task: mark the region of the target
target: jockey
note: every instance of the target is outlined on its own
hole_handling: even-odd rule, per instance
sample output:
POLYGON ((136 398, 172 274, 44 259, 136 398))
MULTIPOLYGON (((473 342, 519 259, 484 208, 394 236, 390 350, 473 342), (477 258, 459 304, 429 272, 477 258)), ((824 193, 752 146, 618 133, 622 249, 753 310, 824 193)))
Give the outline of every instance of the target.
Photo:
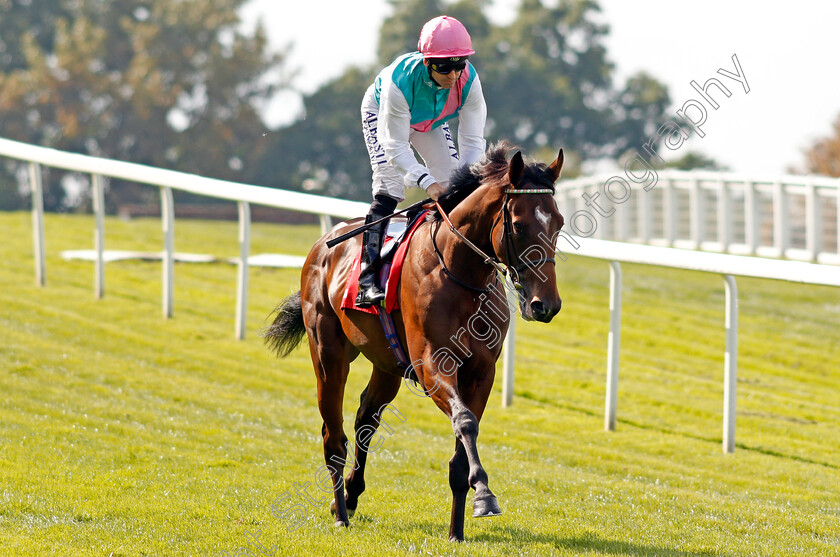
MULTIPOLYGON (((418 51, 402 55, 382 71, 365 93, 361 108, 363 132, 373 172, 372 191, 374 200, 365 221, 369 223, 393 213, 398 203, 404 200, 405 187, 422 187, 434 201, 447 190, 451 173, 459 167, 477 161, 485 151, 484 129, 486 117, 486 107, 479 78, 468 58, 474 52, 467 29, 455 17, 439 16, 429 21, 423 26, 418 43, 418 51), (447 121, 459 117, 457 150, 447 121), (422 156, 424 164, 419 164, 411 146, 422 156)), ((385 224, 369 228, 364 234, 357 306, 368 307, 381 302, 386 295, 378 283, 380 247, 385 224)))

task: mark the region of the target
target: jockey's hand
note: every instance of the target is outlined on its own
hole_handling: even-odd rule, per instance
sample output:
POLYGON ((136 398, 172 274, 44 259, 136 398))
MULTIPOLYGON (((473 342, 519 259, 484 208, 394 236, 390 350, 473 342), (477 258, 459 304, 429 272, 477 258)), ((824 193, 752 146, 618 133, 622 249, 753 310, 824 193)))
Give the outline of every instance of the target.
POLYGON ((431 197, 434 201, 438 200, 440 196, 446 193, 446 189, 436 182, 428 186, 425 190, 429 197, 431 197))

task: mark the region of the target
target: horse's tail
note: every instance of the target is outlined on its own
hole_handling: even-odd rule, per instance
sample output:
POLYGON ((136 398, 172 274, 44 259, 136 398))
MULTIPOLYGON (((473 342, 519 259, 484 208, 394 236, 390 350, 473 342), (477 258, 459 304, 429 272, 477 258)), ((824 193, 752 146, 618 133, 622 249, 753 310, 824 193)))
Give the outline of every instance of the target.
POLYGON ((301 341, 306 333, 303 320, 300 290, 282 300, 275 310, 276 316, 273 323, 263 331, 264 343, 281 358, 287 356, 301 341))

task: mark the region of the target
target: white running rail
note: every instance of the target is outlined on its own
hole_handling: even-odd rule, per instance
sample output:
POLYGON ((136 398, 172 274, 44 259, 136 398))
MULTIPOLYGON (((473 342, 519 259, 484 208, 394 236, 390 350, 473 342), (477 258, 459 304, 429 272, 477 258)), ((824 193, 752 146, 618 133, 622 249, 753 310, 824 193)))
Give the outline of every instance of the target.
MULTIPOLYGON (((670 247, 632 244, 568 235, 557 238, 559 251, 610 261, 610 329, 608 341, 605 429, 615 430, 619 367, 621 303, 621 261, 721 274, 725 280, 726 302, 724 373, 723 452, 735 451, 735 391, 737 368, 737 275, 840 287, 840 266, 677 249, 673 247, 777 256, 823 262, 838 262, 840 235, 840 180, 805 177, 783 177, 777 180, 758 180, 717 173, 660 172, 657 185, 646 192, 638 187, 635 212, 620 204, 601 204, 600 209, 616 209, 608 218, 598 214, 600 231, 592 231, 596 238, 611 234, 643 244, 663 244, 670 247), (763 241, 767 227, 761 211, 768 197, 773 199, 770 245, 763 241), (709 215, 716 216, 717 242, 710 242, 706 233, 709 215), (738 197, 743 197, 744 218, 742 227, 733 208, 738 197), (687 192, 690 203, 680 210, 679 191, 687 192), (706 202, 710 191, 717 192, 717 210, 706 202), (803 224, 791 226, 794 214, 804 214, 803 224), (794 210, 793 196, 800 196, 802 211, 794 210), (800 226, 803 236, 797 240, 790 231, 800 226), (657 190, 662 192, 662 203, 654 202, 657 190), (834 215, 833 227, 821 217, 834 215), (687 238, 683 238, 684 221, 689 223, 687 238), (800 240, 804 241, 804 250, 794 245, 800 240)), ((42 185, 40 164, 91 175, 96 227, 95 293, 99 299, 104 295, 104 177, 118 178, 160 187, 164 236, 163 277, 163 314, 167 319, 173 312, 174 211, 172 189, 238 202, 240 250, 235 335, 244 339, 247 299, 250 234, 250 203, 320 215, 323 231, 331 226, 330 216, 349 218, 367 214, 368 204, 213 179, 135 164, 86 156, 0 139, 0 155, 28 162, 33 201, 32 206, 36 283, 45 285, 42 185)), ((609 179, 585 178, 561 183, 557 198, 568 223, 577 211, 592 211, 582 194, 594 195, 609 179)), ((513 399, 513 365, 515 326, 511 326, 506 342, 503 364, 503 406, 509 406, 513 399)))
POLYGON ((160 187, 161 196, 162 225, 164 234, 163 273, 163 314, 166 319, 172 317, 174 305, 174 214, 173 189, 238 202, 240 256, 239 261, 235 332, 236 338, 244 339, 247 302, 248 257, 250 248, 250 203, 320 215, 323 232, 331 227, 331 216, 346 218, 362 216, 367 213, 369 204, 214 179, 131 163, 80 155, 8 140, 0 138, 0 155, 28 162, 30 182, 33 197, 32 208, 36 277, 37 284, 43 286, 46 279, 43 222, 43 199, 40 165, 48 166, 91 175, 96 226, 95 237, 95 296, 101 299, 105 290, 104 259, 104 177, 116 178, 160 187))
POLYGON ((568 223, 579 228, 574 233, 593 238, 708 251, 840 264, 840 179, 815 176, 751 176, 727 172, 659 170, 648 170, 641 181, 636 172, 588 177, 561 181, 558 185, 557 200, 568 223))
POLYGON ((727 454, 735 451, 735 413, 737 365, 738 315, 738 292, 735 276, 781 280, 804 284, 840 286, 840 266, 695 251, 571 237, 575 245, 560 236, 557 247, 564 252, 609 261, 611 266, 610 293, 610 322, 607 353, 607 368, 605 414, 605 430, 615 430, 619 368, 621 307, 621 262, 651 265, 719 274, 723 276, 725 289, 725 329, 726 339, 724 359, 723 448, 727 454))

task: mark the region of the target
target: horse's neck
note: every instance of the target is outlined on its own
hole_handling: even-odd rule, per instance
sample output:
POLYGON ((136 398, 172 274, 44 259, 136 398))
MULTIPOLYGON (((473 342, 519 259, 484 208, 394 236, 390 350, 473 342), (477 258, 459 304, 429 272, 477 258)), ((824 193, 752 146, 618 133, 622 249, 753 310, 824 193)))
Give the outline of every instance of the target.
POLYGON ((484 287, 495 275, 495 270, 485 262, 485 257, 495 257, 491 236, 494 221, 501 209, 503 194, 500 189, 484 186, 479 188, 454 208, 448 216, 458 231, 484 253, 476 253, 467 243, 444 227, 440 236, 440 247, 445 263, 451 272, 461 280, 476 287, 484 287))
POLYGON ((451 221, 462 234, 488 254, 492 255, 493 247, 491 242, 490 233, 496 218, 500 213, 503 200, 503 193, 499 187, 482 186, 478 188, 452 210, 449 216, 451 221))

